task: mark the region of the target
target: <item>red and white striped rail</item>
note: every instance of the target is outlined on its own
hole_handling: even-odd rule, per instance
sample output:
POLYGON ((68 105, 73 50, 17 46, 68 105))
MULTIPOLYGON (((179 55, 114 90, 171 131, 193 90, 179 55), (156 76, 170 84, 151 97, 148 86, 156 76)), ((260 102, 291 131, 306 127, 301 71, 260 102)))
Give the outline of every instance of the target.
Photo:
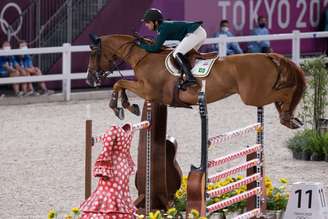
POLYGON ((253 153, 262 149, 262 148, 261 144, 257 144, 255 145, 242 150, 225 156, 212 160, 208 161, 208 168, 211 168, 217 166, 222 165, 231 161, 245 156, 253 153))
POLYGON ((247 185, 253 182, 261 179, 261 174, 259 173, 252 175, 243 179, 225 186, 207 192, 208 194, 211 198, 216 197, 229 192, 236 189, 240 188, 242 186, 247 185))
POLYGON ((210 213, 224 208, 229 206, 233 204, 244 200, 261 193, 261 188, 259 187, 257 187, 253 189, 227 199, 220 202, 218 202, 207 207, 207 211, 210 213))
POLYGON ((209 143, 209 147, 215 146, 219 144, 227 141, 235 137, 238 137, 243 136, 253 131, 259 130, 261 127, 261 123, 256 123, 243 128, 239 129, 222 134, 214 137, 209 138, 208 143, 209 143))
POLYGON ((258 208, 254 209, 243 214, 237 216, 232 219, 247 219, 252 218, 258 216, 260 216, 261 212, 262 211, 258 208))
MULTIPOLYGON (((148 121, 142 121, 142 122, 134 124, 132 124, 132 127, 133 131, 139 130, 141 129, 145 129, 149 127, 150 126, 150 122, 148 121)), ((101 142, 103 135, 99 135, 101 136, 94 136, 93 139, 93 143, 97 143, 101 142)))
POLYGON ((133 126, 133 130, 137 130, 144 129, 148 128, 150 126, 150 122, 148 121, 142 121, 142 122, 131 125, 133 126))
POLYGON ((260 160, 258 159, 254 159, 242 164, 231 168, 218 173, 212 176, 208 177, 208 181, 213 183, 221 179, 225 178, 229 176, 250 168, 256 166, 260 164, 260 160))

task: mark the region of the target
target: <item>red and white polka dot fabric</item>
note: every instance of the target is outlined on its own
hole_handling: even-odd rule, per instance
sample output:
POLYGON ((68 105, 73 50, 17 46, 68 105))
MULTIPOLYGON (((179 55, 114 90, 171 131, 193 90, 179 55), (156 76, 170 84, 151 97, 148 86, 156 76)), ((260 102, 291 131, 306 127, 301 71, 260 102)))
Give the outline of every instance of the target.
POLYGON ((132 125, 128 123, 121 127, 117 126, 112 126, 108 131, 107 129, 102 138, 103 144, 103 149, 98 158, 95 164, 94 173, 94 177, 100 177, 97 187, 90 197, 80 205, 80 209, 82 213, 80 218, 85 219, 128 219, 133 218, 133 215, 135 208, 131 199, 129 191, 129 176, 133 174, 134 170, 134 163, 131 157, 130 150, 133 132, 132 125))

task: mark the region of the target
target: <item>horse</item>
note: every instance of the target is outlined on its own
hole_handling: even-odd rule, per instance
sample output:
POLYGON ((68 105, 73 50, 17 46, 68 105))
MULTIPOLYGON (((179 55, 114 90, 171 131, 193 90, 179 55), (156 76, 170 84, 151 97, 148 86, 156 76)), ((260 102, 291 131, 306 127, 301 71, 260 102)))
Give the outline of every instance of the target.
POLYGON ((258 107, 274 103, 279 114, 281 124, 291 129, 296 129, 302 126, 302 122, 293 116, 296 108, 301 99, 306 87, 305 77, 302 69, 286 57, 275 53, 263 54, 258 53, 234 55, 216 59, 209 75, 203 78, 197 78, 197 86, 189 87, 185 90, 177 89, 180 78, 169 74, 164 62, 168 54, 172 50, 164 49, 158 53, 148 53, 136 44, 137 36, 115 34, 98 37, 94 35, 90 35, 91 41, 91 49, 87 73, 87 83, 91 86, 99 86, 104 78, 110 74, 117 67, 116 62, 120 60, 128 64, 133 68, 135 76, 135 80, 127 80, 123 79, 119 80, 114 84, 111 98, 109 106, 120 119, 124 119, 124 108, 137 115, 141 115, 138 105, 130 103, 126 94, 126 89, 134 93, 145 100, 157 102, 166 105, 177 107, 190 107, 197 104, 198 93, 201 87, 201 80, 206 80, 206 86, 205 90, 207 103, 215 102, 234 94, 239 94, 243 102, 247 105, 258 107), (122 107, 118 107, 118 102, 119 94, 121 94, 121 103, 122 107))

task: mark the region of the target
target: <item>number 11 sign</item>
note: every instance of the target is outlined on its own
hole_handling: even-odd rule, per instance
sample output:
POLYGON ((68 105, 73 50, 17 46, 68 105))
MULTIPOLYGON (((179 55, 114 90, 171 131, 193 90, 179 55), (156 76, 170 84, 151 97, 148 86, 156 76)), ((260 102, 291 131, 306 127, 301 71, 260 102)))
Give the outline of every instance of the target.
POLYGON ((328 205, 323 187, 321 183, 305 183, 299 182, 293 184, 288 203, 284 219, 328 219, 328 205))

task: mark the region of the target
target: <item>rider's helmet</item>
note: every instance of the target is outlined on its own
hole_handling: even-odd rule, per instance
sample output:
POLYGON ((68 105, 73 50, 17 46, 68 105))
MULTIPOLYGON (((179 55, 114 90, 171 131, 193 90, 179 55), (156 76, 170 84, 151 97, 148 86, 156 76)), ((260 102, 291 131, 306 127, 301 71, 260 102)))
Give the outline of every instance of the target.
POLYGON ((148 9, 144 14, 144 16, 142 20, 143 22, 156 21, 161 22, 163 20, 163 16, 161 11, 160 10, 155 8, 150 8, 152 9, 148 9))

